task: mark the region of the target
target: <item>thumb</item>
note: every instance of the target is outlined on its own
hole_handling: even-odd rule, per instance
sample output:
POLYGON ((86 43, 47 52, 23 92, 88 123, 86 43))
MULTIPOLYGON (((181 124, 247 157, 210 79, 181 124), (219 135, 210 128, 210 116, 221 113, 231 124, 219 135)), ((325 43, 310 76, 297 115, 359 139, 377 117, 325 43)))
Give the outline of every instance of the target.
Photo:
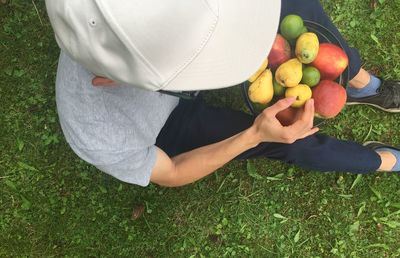
POLYGON ((286 109, 297 99, 294 97, 289 97, 280 100, 273 105, 269 108, 268 109, 271 114, 275 115, 281 111, 286 109))

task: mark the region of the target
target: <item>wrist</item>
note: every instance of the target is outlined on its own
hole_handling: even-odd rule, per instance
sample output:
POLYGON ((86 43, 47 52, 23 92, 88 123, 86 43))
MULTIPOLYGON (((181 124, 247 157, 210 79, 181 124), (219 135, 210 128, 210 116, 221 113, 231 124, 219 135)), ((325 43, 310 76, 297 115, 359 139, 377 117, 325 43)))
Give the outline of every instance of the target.
POLYGON ((254 125, 250 127, 243 132, 244 138, 245 136, 246 141, 250 148, 254 148, 255 147, 261 143, 261 138, 259 133, 255 126, 254 125))

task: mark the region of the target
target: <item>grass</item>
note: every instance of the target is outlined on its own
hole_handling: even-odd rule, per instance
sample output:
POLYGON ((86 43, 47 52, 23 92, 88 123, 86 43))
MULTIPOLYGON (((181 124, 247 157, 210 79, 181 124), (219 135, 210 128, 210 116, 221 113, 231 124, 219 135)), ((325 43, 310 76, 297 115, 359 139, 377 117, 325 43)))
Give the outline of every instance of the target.
MULTIPOLYGON (((320 174, 277 162, 264 160, 231 162, 214 174, 194 184, 177 189, 167 189, 152 185, 144 188, 122 183, 101 173, 75 156, 66 143, 59 127, 54 98, 54 81, 59 51, 49 25, 43 1, 0 0, 0 79, 2 83, 0 90, 0 143, 0 257, 112 257, 117 256, 140 257, 340 257, 395 257, 400 255, 400 195, 398 175, 378 174, 359 176, 343 173, 320 174)), ((396 20, 400 13, 399 0, 364 1, 345 0, 325 1, 324 6, 350 43, 359 49, 365 59, 365 67, 386 78, 400 78, 399 58, 400 26, 396 20)), ((368 107, 347 107, 345 111, 323 128, 324 132, 342 139, 352 139, 356 141, 378 140, 400 145, 399 116, 382 112, 368 107)), ((239 88, 206 93, 210 103, 243 109, 239 88)))

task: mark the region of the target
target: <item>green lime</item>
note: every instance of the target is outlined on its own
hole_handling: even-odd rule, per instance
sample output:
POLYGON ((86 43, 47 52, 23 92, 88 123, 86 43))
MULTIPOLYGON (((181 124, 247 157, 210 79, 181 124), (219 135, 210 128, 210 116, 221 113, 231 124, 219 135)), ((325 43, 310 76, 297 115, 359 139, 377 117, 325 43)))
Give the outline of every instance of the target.
POLYGON ((287 40, 291 40, 297 38, 304 30, 304 24, 303 20, 300 16, 291 14, 293 15, 287 15, 282 21, 280 25, 280 29, 281 33, 287 40))
POLYGON ((283 96, 284 94, 286 89, 282 85, 277 82, 275 78, 273 80, 273 84, 274 96, 283 96))
POLYGON ((303 71, 303 76, 301 82, 302 83, 307 85, 311 87, 315 86, 319 83, 320 79, 320 73, 318 69, 312 66, 307 66, 303 71))

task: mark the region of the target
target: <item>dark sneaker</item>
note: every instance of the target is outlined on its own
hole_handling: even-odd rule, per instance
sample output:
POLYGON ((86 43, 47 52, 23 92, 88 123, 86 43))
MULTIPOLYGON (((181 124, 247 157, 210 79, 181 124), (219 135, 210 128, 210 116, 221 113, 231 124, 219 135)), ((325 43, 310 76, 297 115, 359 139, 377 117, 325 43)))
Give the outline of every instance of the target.
POLYGON ((362 145, 370 149, 375 151, 376 150, 382 148, 386 148, 395 150, 400 151, 400 149, 387 144, 382 143, 377 141, 370 141, 366 142, 362 145))
POLYGON ((393 113, 400 112, 400 81, 386 81, 381 79, 382 82, 380 87, 378 89, 376 95, 366 97, 362 98, 355 98, 348 96, 346 105, 352 105, 363 104, 373 106, 382 110, 393 113))

